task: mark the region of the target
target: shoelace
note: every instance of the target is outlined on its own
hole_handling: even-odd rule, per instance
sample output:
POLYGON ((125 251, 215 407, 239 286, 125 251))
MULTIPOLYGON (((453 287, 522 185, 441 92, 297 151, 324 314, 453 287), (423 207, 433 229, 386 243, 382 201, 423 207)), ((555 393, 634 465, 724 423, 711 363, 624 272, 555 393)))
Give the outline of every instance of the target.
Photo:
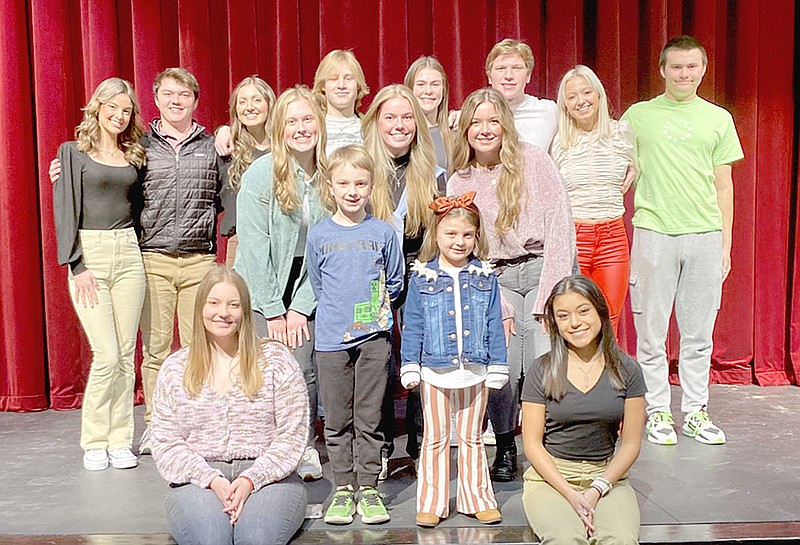
POLYGON ((332 503, 337 506, 346 506, 349 501, 350 501, 351 497, 351 493, 346 491, 340 491, 335 494, 333 498, 332 503))
POLYGON ((370 491, 362 494, 362 500, 369 506, 380 506, 380 499, 378 493, 375 491, 370 491))
POLYGON ((697 428, 702 428, 711 425, 711 421, 707 413, 703 411, 699 411, 693 415, 690 424, 697 428))
POLYGON ((654 420, 654 424, 657 425, 663 423, 669 424, 670 425, 674 425, 674 421, 672 417, 669 413, 663 412, 659 412, 661 413, 656 413, 654 420))

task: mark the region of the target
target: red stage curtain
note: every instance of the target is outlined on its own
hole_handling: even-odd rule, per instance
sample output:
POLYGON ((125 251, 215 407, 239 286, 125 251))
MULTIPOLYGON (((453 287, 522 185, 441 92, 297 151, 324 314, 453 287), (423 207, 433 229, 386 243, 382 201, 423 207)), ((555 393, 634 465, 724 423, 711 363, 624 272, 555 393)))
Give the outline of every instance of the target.
MULTIPOLYGON (((0 0, 0 114, 6 134, 0 143, 0 239, 3 249, 0 265, 0 411, 78 408, 91 354, 67 295, 66 270, 57 266, 47 165, 61 142, 70 138, 92 89, 103 79, 117 74, 135 83, 146 121, 156 115, 151 88, 154 76, 164 67, 182 65, 197 75, 202 90, 197 119, 210 128, 226 121, 229 90, 244 76, 258 72, 279 91, 299 82, 311 85, 319 58, 332 48, 352 48, 362 63, 373 94, 384 84, 401 81, 409 63, 422 54, 435 54, 447 69, 451 84, 451 104, 457 107, 468 92, 487 83, 482 63, 491 45, 504 37, 522 38, 531 45, 537 62, 528 92, 553 98, 562 73, 578 61, 593 66, 604 81, 616 116, 632 103, 662 93, 663 84, 657 70, 658 52, 669 35, 693 33, 706 45, 711 62, 700 94, 733 112, 747 158, 734 166, 735 212, 733 270, 724 287, 723 303, 716 329, 712 381, 732 383, 796 384, 800 365, 800 293, 796 179, 793 168, 798 155, 794 101, 795 14, 793 2, 714 0, 558 0, 505 0, 483 1, 385 0, 358 2, 351 0, 0 0)), ((621 328, 622 344, 633 351, 636 336, 629 315, 621 328)), ((677 337, 673 332, 670 345, 674 356, 677 337)))

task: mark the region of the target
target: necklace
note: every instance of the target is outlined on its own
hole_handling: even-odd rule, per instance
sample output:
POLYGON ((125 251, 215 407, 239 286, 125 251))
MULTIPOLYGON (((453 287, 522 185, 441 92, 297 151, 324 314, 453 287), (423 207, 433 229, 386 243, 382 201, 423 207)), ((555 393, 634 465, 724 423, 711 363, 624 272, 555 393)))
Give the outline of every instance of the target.
POLYGON ((583 366, 581 359, 577 356, 571 356, 573 360, 577 366, 579 371, 583 374, 584 380, 584 389, 588 390, 590 383, 590 374, 593 370, 595 368, 595 364, 600 360, 602 356, 602 352, 599 351, 591 358, 586 367, 583 366))
POLYGON ((121 153, 121 150, 119 148, 115 148, 112 150, 107 150, 99 148, 96 148, 97 151, 103 153, 107 154, 112 156, 118 153, 121 153))

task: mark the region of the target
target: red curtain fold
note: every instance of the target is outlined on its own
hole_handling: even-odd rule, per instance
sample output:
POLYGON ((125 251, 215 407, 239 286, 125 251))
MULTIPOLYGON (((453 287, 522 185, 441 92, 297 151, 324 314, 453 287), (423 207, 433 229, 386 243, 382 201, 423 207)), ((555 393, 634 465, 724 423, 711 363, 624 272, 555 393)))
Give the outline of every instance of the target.
MULTIPOLYGON (((422 54, 435 54, 449 73, 452 106, 458 107, 469 92, 487 84, 483 61, 493 43, 510 36, 530 43, 537 63, 527 92, 553 99, 563 72, 578 62, 591 65, 605 83, 613 113, 618 116, 635 101, 650 98, 664 91, 657 58, 665 39, 680 32, 694 34, 705 44, 711 62, 699 94, 731 110, 747 157, 734 166, 735 202, 733 270, 723 289, 723 301, 715 333, 712 380, 727 383, 797 384, 800 367, 800 261, 796 166, 799 148, 795 135, 795 8, 792 2, 712 0, 559 0, 453 0, 382 0, 364 3, 353 0, 0 0, 0 61, 4 76, 0 84, 0 112, 6 136, 0 143, 0 242, 4 246, 0 271, 0 411, 78 408, 91 354, 68 297, 65 268, 57 266, 48 165, 60 143, 71 138, 85 103, 99 81, 115 74, 134 82, 146 121, 158 114, 152 96, 152 79, 162 68, 183 65, 197 76, 202 92, 196 119, 210 129, 226 121, 229 90, 243 77, 257 72, 279 92, 299 82, 311 85, 319 59, 332 48, 351 48, 362 63, 371 91, 362 111, 382 85, 401 81, 409 63, 422 54)), ((627 350, 635 350, 635 333, 629 313, 623 319, 620 336, 627 350)), ((677 332, 671 332, 669 346, 671 358, 676 359, 677 332)))

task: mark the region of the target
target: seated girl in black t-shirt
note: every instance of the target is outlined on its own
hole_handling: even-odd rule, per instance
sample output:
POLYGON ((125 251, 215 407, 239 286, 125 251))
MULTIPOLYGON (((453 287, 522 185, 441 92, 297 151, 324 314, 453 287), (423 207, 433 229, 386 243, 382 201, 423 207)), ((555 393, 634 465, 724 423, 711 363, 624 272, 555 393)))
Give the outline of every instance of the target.
POLYGON ((551 342, 551 351, 533 362, 527 372, 522 394, 524 451, 533 466, 525 472, 523 499, 524 509, 533 530, 543 543, 594 543, 637 543, 640 523, 639 509, 634 491, 628 483, 628 473, 639 454, 645 418, 645 384, 638 364, 618 347, 610 320, 608 307, 600 288, 589 278, 578 275, 562 279, 554 288, 545 305, 545 319, 551 342), (621 435, 620 447, 615 451, 615 445, 621 435))

